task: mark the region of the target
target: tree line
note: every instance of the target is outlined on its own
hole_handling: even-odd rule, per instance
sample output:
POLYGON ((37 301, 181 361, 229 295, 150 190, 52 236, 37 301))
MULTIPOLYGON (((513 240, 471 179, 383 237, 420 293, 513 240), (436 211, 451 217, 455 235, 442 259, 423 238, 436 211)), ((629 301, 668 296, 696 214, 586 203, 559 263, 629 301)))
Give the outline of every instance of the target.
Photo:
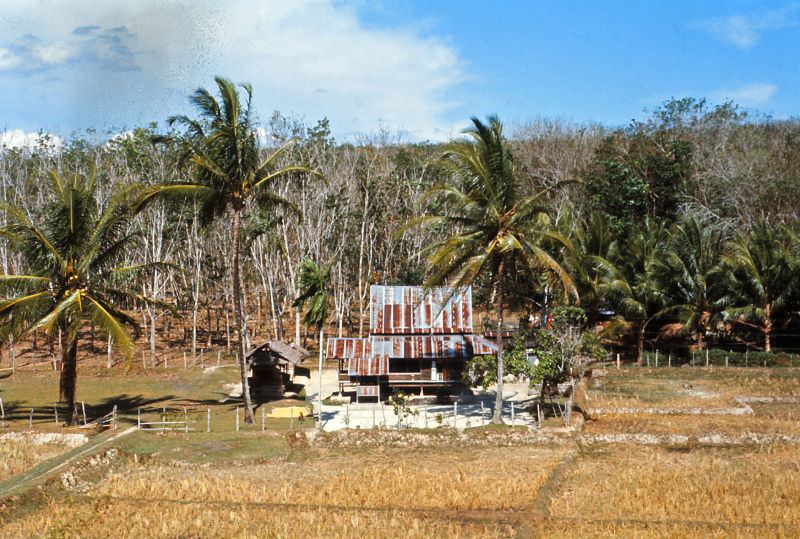
MULTIPOLYGON (((0 164, 3 236, 0 253, 3 270, 3 338, 8 350, 23 333, 35 329, 57 341, 90 329, 109 335, 107 343, 129 356, 129 344, 110 322, 142 330, 152 362, 177 337, 194 356, 215 340, 235 351, 240 362, 253 339, 302 340, 302 264, 307 258, 319 264, 330 288, 330 334, 364 335, 371 284, 474 284, 476 306, 490 324, 505 323, 504 312, 540 313, 560 304, 579 305, 606 340, 640 361, 647 342, 663 340, 694 346, 744 344, 765 349, 795 346, 798 309, 798 212, 800 208, 800 121, 770 119, 726 103, 716 107, 697 99, 671 100, 638 121, 618 129, 545 120, 530 121, 506 132, 498 119, 475 120, 466 138, 443 144, 403 142, 401 135, 382 131, 349 144, 336 141, 326 118, 313 124, 275 112, 262 124, 251 105, 252 89, 218 78, 215 94, 201 88, 190 98, 198 114, 172 118, 162 127, 154 123, 98 143, 77 135, 58 148, 45 137, 31 150, 3 149, 0 164), (91 296, 110 313, 106 320, 91 308, 91 296), (84 228, 74 228, 79 201, 84 228), (16 300, 37 294, 27 305, 16 300)), ((65 371, 73 359, 62 355, 65 371)))

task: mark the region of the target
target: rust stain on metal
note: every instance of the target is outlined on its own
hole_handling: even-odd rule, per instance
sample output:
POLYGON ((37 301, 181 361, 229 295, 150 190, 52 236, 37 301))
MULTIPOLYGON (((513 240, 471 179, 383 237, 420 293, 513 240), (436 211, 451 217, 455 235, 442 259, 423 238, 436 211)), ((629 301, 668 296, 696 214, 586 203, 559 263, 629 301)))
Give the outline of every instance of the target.
POLYGON ((452 291, 448 288, 433 288, 426 293, 422 287, 402 286, 386 286, 372 285, 370 293, 370 334, 375 335, 442 334, 468 334, 473 332, 471 288, 452 291))

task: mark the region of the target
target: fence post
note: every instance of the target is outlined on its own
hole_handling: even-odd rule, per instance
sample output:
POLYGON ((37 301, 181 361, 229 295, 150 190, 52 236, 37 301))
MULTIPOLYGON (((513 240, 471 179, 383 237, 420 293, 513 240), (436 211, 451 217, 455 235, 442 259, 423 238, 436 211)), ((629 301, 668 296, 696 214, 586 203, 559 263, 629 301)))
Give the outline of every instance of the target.
POLYGON ((618 371, 620 368, 620 355, 618 352, 616 355, 616 367, 618 371))
POLYGON ((262 407, 261 412, 261 429, 263 433, 266 429, 266 409, 263 405, 262 407))
POLYGON ((453 404, 454 417, 453 426, 454 429, 457 428, 458 412, 457 402, 456 400, 453 404))
POLYGON ((141 408, 137 408, 137 430, 141 430, 141 408))
POLYGON ((29 418, 29 428, 32 428, 32 420, 34 412, 34 408, 31 408, 29 418))
POLYGON ((113 430, 117 430, 117 412, 118 408, 116 404, 113 406, 112 415, 112 426, 113 430))
POLYGON ((668 355, 668 367, 671 368, 671 351, 668 355))
POLYGON ((5 416, 4 407, 2 398, 0 398, 0 419, 2 422, 2 427, 4 428, 6 427, 5 416))
POLYGON ((537 425, 540 429, 541 428, 542 418, 540 403, 537 402, 537 425))
POLYGON ((707 346, 705 350, 706 368, 708 368, 710 364, 709 361, 709 351, 707 346))
POLYGON ((511 405, 511 425, 514 426, 515 422, 515 404, 512 400, 511 405))
POLYGON ((658 368, 658 365, 659 353, 658 349, 656 349, 655 354, 655 367, 658 368))
POLYGON ((201 349, 200 358, 200 362, 201 368, 205 368, 204 363, 204 349, 201 349))
POLYGON ((211 432, 211 410, 209 407, 207 410, 207 432, 211 432))
POLYGON ((187 358, 185 350, 183 353, 183 361, 184 369, 188 368, 187 367, 187 358))
POLYGON ((235 427, 235 431, 239 433, 240 427, 239 408, 237 405, 236 410, 235 427))
POLYGON ((729 359, 727 355, 725 357, 725 367, 728 368, 729 364, 729 359))
POLYGON ((58 427, 59 423, 57 407, 58 406, 54 403, 53 407, 54 409, 54 418, 56 427, 58 427))
POLYGON ((85 426, 87 423, 87 419, 85 407, 85 402, 83 401, 81 401, 82 408, 83 422, 85 426))

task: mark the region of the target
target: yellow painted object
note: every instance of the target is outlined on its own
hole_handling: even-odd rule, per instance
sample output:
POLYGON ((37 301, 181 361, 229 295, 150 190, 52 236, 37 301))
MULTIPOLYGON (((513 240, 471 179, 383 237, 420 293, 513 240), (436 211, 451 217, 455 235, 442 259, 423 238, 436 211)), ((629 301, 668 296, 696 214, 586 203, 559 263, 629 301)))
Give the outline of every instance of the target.
POLYGON ((307 408, 298 406, 290 406, 286 407, 275 407, 267 413, 268 417, 279 418, 292 418, 307 417, 311 414, 307 408))

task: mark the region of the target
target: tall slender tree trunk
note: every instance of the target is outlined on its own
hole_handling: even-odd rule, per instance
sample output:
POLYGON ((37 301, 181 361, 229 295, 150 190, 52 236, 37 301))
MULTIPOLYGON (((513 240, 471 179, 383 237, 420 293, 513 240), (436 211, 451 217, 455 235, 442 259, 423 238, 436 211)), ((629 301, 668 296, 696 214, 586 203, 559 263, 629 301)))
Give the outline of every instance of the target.
POLYGON ((324 326, 320 324, 319 333, 319 369, 318 373, 319 377, 318 392, 318 419, 317 424, 318 428, 322 428, 322 387, 323 365, 323 347, 322 347, 324 336, 324 326))
MULTIPOLYGON (((77 335, 71 337, 66 345, 62 342, 62 369, 60 375, 59 391, 61 400, 65 403, 67 409, 66 413, 67 425, 72 425, 75 420, 75 397, 77 373, 77 350, 78 340, 77 335)), ((67 330, 62 333, 62 340, 66 338, 67 330)))
POLYGON ((771 335, 773 323, 772 322, 772 302, 767 302, 764 309, 764 325, 763 329, 764 333, 764 340, 765 352, 771 352, 771 335))
POLYGON ((645 333, 646 327, 643 323, 639 329, 637 341, 637 366, 642 366, 644 357, 644 351, 645 333))
POLYGON ((254 415, 247 374, 245 324, 241 302, 240 261, 240 248, 239 241, 241 214, 241 209, 234 209, 232 259, 232 284, 234 315, 236 320, 238 339, 237 353, 242 385, 242 394, 245 406, 245 423, 254 423, 254 415))
POLYGON ((498 266, 497 287, 495 297, 498 321, 497 329, 496 342, 498 348, 497 355, 497 381, 496 398, 492 421, 495 424, 502 424, 503 390, 504 365, 502 328, 503 322, 504 282, 504 263, 502 262, 498 266))

